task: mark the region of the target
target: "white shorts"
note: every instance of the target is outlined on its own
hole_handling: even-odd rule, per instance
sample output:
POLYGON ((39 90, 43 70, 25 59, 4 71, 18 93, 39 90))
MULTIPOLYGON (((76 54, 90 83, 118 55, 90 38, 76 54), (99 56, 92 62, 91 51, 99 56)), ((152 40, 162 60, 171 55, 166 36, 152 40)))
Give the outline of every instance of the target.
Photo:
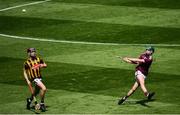
POLYGON ((146 77, 142 72, 138 70, 138 71, 135 72, 135 78, 142 77, 145 79, 146 79, 146 77))
POLYGON ((40 83, 42 80, 41 78, 35 78, 33 81, 36 85, 40 83))

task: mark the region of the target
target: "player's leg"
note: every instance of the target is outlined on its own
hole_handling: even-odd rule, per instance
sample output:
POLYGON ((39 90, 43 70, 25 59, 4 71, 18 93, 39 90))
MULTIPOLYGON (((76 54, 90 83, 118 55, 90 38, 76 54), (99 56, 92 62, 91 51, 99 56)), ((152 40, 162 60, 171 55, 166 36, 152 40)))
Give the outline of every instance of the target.
POLYGON ((136 90, 139 86, 139 83, 136 81, 132 87, 127 94, 127 97, 131 96, 136 90))
POLYGON ((143 91, 145 96, 149 95, 148 94, 147 88, 145 86, 145 79, 142 75, 138 75, 137 78, 138 81, 142 90, 143 91))
POLYGON ((32 95, 30 98, 27 98, 26 102, 27 101, 26 107, 29 111, 31 108, 30 106, 33 99, 32 97, 31 99, 32 95))
POLYGON ((146 86, 145 85, 145 77, 143 75, 139 75, 138 74, 137 79, 143 92, 146 97, 148 97, 148 99, 151 99, 154 95, 156 93, 152 92, 154 93, 149 93, 147 90, 146 86))
POLYGON ((35 85, 35 96, 37 96, 38 95, 40 91, 40 87, 37 85, 35 85))
POLYGON ((39 94, 40 90, 39 86, 35 85, 34 91, 34 95, 33 93, 30 98, 31 100, 31 102, 34 98, 35 95, 35 97, 39 94))
POLYGON ((41 104, 41 110, 44 111, 46 110, 44 102, 45 95, 47 88, 46 90, 46 86, 41 82, 43 81, 38 81, 37 84, 38 85, 40 89, 40 94, 41 102, 40 106, 41 104))
POLYGON ((32 88, 31 90, 33 90, 33 94, 31 94, 30 98, 27 98, 27 106, 26 104, 27 109, 30 109, 30 106, 33 100, 34 99, 35 103, 35 106, 37 104, 37 100, 36 99, 33 98, 35 97, 36 97, 40 90, 39 86, 35 85, 35 89, 32 88))
POLYGON ((127 95, 120 99, 118 103, 119 105, 123 103, 126 99, 134 93, 139 86, 139 83, 136 81, 132 87, 127 94, 127 95))
POLYGON ((30 84, 29 82, 28 86, 31 93, 31 94, 30 98, 27 98, 27 102, 26 107, 28 109, 30 109, 31 102, 33 101, 34 97, 34 89, 31 82, 30 84))

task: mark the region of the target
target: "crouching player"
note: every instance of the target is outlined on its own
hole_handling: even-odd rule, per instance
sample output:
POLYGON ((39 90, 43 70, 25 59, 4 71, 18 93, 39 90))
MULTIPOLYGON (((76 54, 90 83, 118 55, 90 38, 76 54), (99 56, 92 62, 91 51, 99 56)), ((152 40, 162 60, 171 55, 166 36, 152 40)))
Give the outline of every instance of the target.
POLYGON ((154 92, 150 93, 147 90, 145 84, 145 80, 148 74, 148 71, 151 65, 153 60, 152 56, 154 52, 154 48, 152 47, 148 47, 144 53, 139 56, 141 57, 137 58, 129 58, 127 57, 123 58, 123 62, 124 61, 131 64, 137 64, 136 69, 135 76, 135 80, 136 80, 134 84, 130 90, 127 94, 127 95, 120 99, 118 103, 119 105, 123 103, 126 99, 134 93, 139 86, 140 86, 145 96, 149 99, 151 99, 154 95, 155 93, 154 92))
POLYGON ((41 111, 45 111, 46 109, 44 102, 45 95, 46 91, 46 87, 42 81, 42 77, 41 74, 40 69, 43 68, 47 67, 46 63, 43 60, 36 56, 36 52, 35 48, 28 48, 27 51, 28 55, 28 59, 24 62, 24 77, 26 81, 31 92, 31 97, 29 98, 27 98, 27 109, 30 109, 30 106, 33 100, 34 100, 35 104, 35 108, 37 104, 38 105, 40 104, 38 104, 36 99, 37 93, 38 95, 40 91, 40 97, 41 101, 40 106, 41 111), (33 87, 34 85, 34 89, 33 87))

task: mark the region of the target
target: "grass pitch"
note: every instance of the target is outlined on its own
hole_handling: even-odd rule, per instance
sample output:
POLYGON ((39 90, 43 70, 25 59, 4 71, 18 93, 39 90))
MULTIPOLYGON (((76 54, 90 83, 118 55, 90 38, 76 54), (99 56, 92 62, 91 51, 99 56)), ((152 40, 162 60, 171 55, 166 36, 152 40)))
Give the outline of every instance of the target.
MULTIPOLYGON (((124 63, 116 57, 117 55, 124 56, 131 56, 136 57, 144 50, 145 46, 121 46, 76 44, 44 42, 27 40, 23 40, 0 36, 0 88, 0 113, 34 113, 25 109, 26 97, 30 94, 23 78, 22 70, 23 64, 26 58, 26 48, 31 47, 37 48, 39 55, 42 56, 48 65, 48 67, 42 71, 45 83, 48 89, 46 97, 46 103, 49 109, 45 113, 53 114, 58 113, 97 114, 116 114, 125 113, 158 114, 173 113, 180 114, 179 84, 180 80, 179 75, 180 47, 166 47, 158 46, 154 55, 155 60, 152 66, 147 81, 147 88, 157 93, 154 100, 147 102, 144 97, 142 92, 139 90, 124 104, 120 106, 117 105, 118 98, 126 94, 134 81, 134 66, 124 63)), ((161 1, 153 0, 117 0, 53 0, 52 1, 34 5, 22 7, 0 12, 0 34, 12 35, 37 38, 74 41, 129 44, 135 43, 144 44, 180 44, 180 14, 179 10, 180 2, 177 0, 165 0, 161 1), (26 9, 26 12, 22 12, 22 9, 26 9)), ((34 2, 37 0, 0 0, 0 8, 5 9, 3 8, 34 2)))

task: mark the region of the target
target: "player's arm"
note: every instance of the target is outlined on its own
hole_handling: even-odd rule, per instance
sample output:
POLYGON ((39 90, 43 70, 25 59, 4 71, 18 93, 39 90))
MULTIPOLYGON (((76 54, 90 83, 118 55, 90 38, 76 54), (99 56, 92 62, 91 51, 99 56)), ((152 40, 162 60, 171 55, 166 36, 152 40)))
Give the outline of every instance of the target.
POLYGON ((46 68, 47 66, 47 65, 41 58, 40 61, 39 67, 42 68, 46 68))
POLYGON ((40 59, 40 68, 46 68, 47 66, 47 64, 42 60, 44 59, 40 59))
POLYGON ((34 90, 33 89, 32 84, 28 78, 28 76, 25 69, 24 70, 24 77, 27 83, 30 90, 31 94, 34 94, 34 90))
POLYGON ((123 61, 124 61, 131 64, 138 64, 138 62, 134 60, 131 60, 131 58, 125 57, 121 59, 123 59, 123 61))
POLYGON ((46 68, 47 66, 48 65, 44 62, 45 63, 39 64, 40 69, 41 68, 46 68))
POLYGON ((127 59, 133 62, 140 63, 144 63, 146 61, 144 59, 134 58, 129 58, 127 59))
POLYGON ((40 63, 35 65, 34 65, 33 69, 42 68, 46 68, 47 66, 47 64, 41 59, 40 58, 40 63))
POLYGON ((151 61, 152 60, 152 56, 151 56, 148 58, 141 59, 137 58, 128 58, 128 60, 138 63, 147 63, 151 61))
POLYGON ((24 77, 28 85, 30 91, 33 96, 33 98, 36 105, 37 103, 37 102, 36 98, 34 94, 34 90, 31 82, 29 81, 28 76, 25 69, 24 70, 24 77))
POLYGON ((128 63, 131 63, 131 61, 126 58, 128 57, 115 56, 118 58, 119 58, 124 61, 128 63))

